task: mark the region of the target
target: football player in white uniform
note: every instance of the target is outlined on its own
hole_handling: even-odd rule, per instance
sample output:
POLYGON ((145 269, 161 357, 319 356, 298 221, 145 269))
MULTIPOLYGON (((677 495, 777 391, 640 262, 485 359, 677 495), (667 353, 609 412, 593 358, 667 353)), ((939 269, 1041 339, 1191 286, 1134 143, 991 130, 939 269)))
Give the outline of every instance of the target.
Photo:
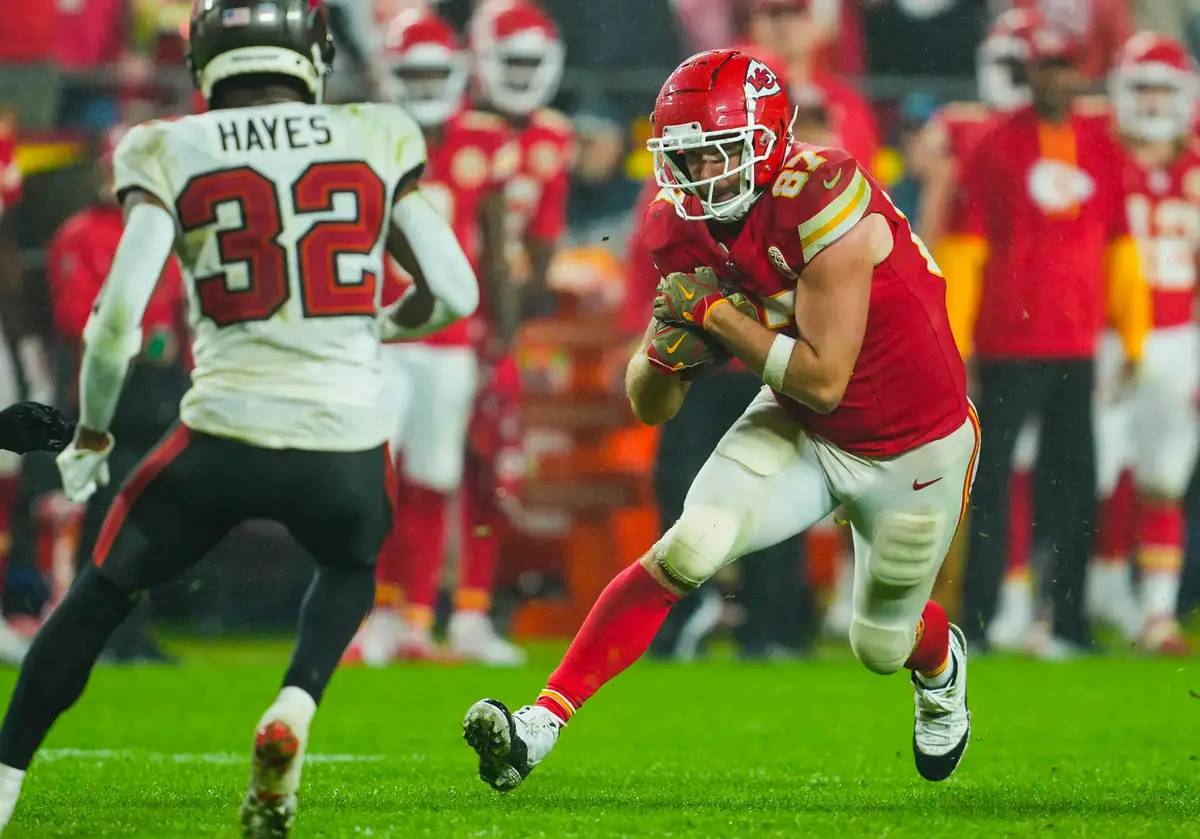
POLYGON ((416 187, 426 157, 420 130, 402 110, 390 105, 323 106, 321 93, 334 56, 324 0, 198 0, 192 12, 189 65, 211 111, 170 122, 153 122, 131 130, 115 152, 115 187, 126 213, 126 232, 86 330, 78 431, 58 460, 67 496, 82 501, 106 478, 105 458, 113 443, 108 429, 129 361, 141 347, 140 317, 171 252, 182 262, 195 335, 193 385, 181 403, 181 420, 128 479, 100 535, 93 559, 39 635, 25 662, 0 732, 0 826, 10 820, 27 766, 55 720, 78 699, 107 637, 135 604, 140 593, 190 568, 243 519, 268 518, 283 523, 319 566, 301 609, 298 642, 281 691, 256 728, 249 790, 240 814, 245 837, 283 837, 290 831, 310 722, 334 669, 374 599, 374 562, 391 520, 387 419, 381 407, 381 338, 425 335, 475 311, 478 283, 451 229, 416 187), (381 313, 377 302, 385 249, 415 278, 411 291, 381 313))

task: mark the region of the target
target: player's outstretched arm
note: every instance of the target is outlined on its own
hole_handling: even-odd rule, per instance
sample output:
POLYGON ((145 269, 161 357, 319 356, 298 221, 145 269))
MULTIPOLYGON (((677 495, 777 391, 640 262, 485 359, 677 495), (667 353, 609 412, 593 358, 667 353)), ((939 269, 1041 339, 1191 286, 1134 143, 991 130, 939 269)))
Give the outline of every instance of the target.
POLYGON ((114 440, 108 432, 131 360, 142 348, 142 319, 173 246, 176 229, 173 217, 158 199, 139 189, 131 189, 124 195, 125 228, 111 267, 83 333, 84 351, 80 371, 80 418, 73 440, 56 459, 67 498, 81 503, 93 494, 98 486, 108 483, 107 457, 114 440))
POLYGON ((659 330, 660 324, 652 318, 641 343, 627 366, 625 383, 627 393, 633 412, 639 421, 650 426, 663 424, 673 418, 681 408, 690 383, 680 375, 665 373, 652 365, 647 356, 647 350, 654 335, 659 330))
POLYGON ((388 252, 414 280, 413 288, 384 312, 381 320, 382 336, 385 341, 426 337, 474 313, 479 303, 479 286, 473 270, 448 223, 419 191, 415 179, 399 194, 392 211, 392 230, 388 240, 388 252))
POLYGON ((795 311, 798 339, 774 333, 733 306, 718 306, 710 310, 704 327, 770 386, 820 413, 830 413, 839 406, 851 377, 865 334, 874 267, 888 255, 893 242, 890 229, 883 217, 872 213, 834 243, 823 250, 805 268, 798 282, 795 311))

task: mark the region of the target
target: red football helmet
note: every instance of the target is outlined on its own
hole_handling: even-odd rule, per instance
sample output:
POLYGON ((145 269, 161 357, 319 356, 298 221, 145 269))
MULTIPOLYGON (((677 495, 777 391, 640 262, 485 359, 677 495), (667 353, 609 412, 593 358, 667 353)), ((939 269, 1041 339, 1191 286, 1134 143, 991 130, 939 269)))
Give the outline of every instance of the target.
POLYGON ((1171 38, 1149 32, 1142 32, 1133 36, 1120 51, 1109 81, 1110 93, 1118 126, 1123 135, 1144 140, 1162 140, 1182 138, 1190 132, 1195 119, 1197 99, 1200 94, 1200 76, 1194 61, 1183 44, 1171 38))
POLYGON ((744 217, 767 184, 779 173, 792 142, 791 127, 794 112, 779 76, 764 63, 736 50, 724 49, 699 53, 683 62, 666 80, 657 99, 653 116, 654 135, 646 144, 653 155, 657 183, 669 189, 679 215, 690 220, 711 219, 728 222, 744 217), (693 181, 684 157, 688 151, 713 148, 725 159, 724 171, 715 177, 693 181), (732 175, 739 175, 739 189, 735 196, 717 199, 716 188, 732 175), (684 197, 678 190, 699 196, 703 212, 698 215, 687 213, 684 197))
POLYGON ((469 44, 476 63, 476 73, 484 98, 502 111, 512 114, 526 114, 548 104, 557 92, 564 68, 564 47, 556 25, 541 9, 529 0, 487 0, 474 14, 469 25, 469 44))
POLYGON ((400 14, 390 23, 386 36, 383 55, 390 69, 390 85, 393 97, 408 110, 416 121, 423 126, 438 126, 449 120, 460 109, 469 78, 468 60, 459 38, 448 23, 429 9, 411 9, 400 14))

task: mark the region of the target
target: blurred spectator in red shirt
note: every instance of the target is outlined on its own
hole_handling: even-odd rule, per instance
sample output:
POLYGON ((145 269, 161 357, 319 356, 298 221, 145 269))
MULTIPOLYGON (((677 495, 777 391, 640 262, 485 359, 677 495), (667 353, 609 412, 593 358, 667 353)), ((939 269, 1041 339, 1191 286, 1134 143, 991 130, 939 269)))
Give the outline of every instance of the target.
POLYGON ((1013 8, 1038 10, 1052 23, 1073 36, 1081 51, 1079 68, 1090 80, 1099 80, 1106 75, 1118 50, 1132 36, 1134 29, 1129 0, 1008 0, 1008 5, 1013 8))
POLYGON ((749 22, 749 36, 752 41, 781 56, 787 65, 776 70, 786 76, 791 90, 808 85, 819 89, 825 99, 834 145, 844 148, 866 166, 872 166, 879 144, 879 131, 874 111, 869 101, 852 85, 829 72, 820 60, 821 48, 831 37, 835 29, 815 11, 811 0, 754 0, 754 9, 749 22))
POLYGON ((58 17, 56 9, 56 0, 0 0, 0 19, 6 21, 6 25, 0 27, 0 63, 38 63, 53 60, 58 30, 58 17))

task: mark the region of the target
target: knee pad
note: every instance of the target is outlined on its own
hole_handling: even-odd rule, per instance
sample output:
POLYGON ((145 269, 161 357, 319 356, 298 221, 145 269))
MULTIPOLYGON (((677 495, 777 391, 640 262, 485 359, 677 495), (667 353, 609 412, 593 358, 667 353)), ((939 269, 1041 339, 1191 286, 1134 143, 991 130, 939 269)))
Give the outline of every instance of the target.
POLYGON ((888 587, 906 589, 924 581, 940 567, 945 541, 946 515, 943 511, 914 513, 888 512, 882 515, 872 543, 868 566, 872 581, 888 587))
POLYGON ((887 628, 873 624, 856 615, 852 620, 849 632, 849 639, 856 658, 869 670, 878 674, 887 675, 900 670, 911 654, 915 636, 913 627, 903 628, 887 628))
POLYGON ((734 551, 739 529, 738 517, 727 510, 710 506, 696 505, 685 509, 681 517, 651 549, 657 564, 668 577, 684 588, 695 589, 735 558, 734 551))

